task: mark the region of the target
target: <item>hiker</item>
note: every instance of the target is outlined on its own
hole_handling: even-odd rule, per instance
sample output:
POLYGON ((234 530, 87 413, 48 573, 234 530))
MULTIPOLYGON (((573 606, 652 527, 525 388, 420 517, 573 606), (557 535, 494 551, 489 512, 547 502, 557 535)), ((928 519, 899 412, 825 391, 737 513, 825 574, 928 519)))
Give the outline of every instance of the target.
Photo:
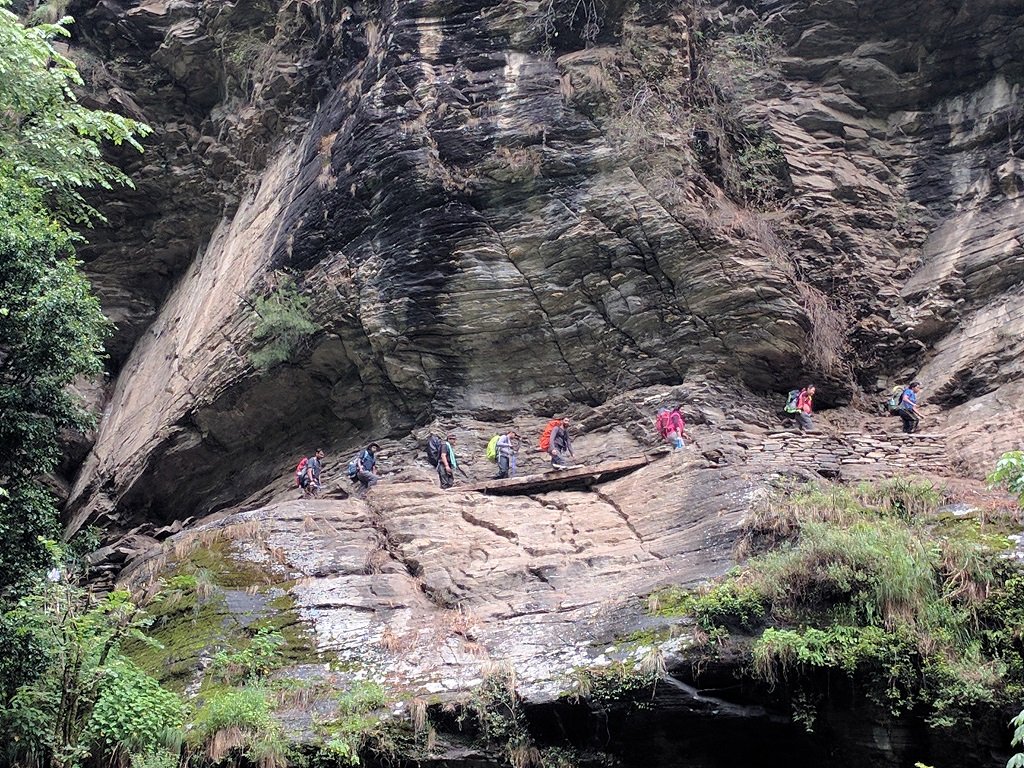
POLYGON ((516 467, 516 455, 520 445, 519 436, 514 430, 510 430, 505 434, 500 436, 496 443, 496 457, 498 468, 498 472, 494 479, 502 479, 514 476, 516 467))
POLYGON ((914 381, 902 391, 900 402, 897 412, 901 419, 904 433, 911 434, 918 430, 920 423, 920 419, 919 410, 917 406, 917 396, 921 389, 921 385, 919 381, 914 381))
POLYGON ((659 410, 656 419, 656 429, 661 438, 673 446, 673 450, 685 448, 684 438, 685 434, 685 420, 678 405, 672 409, 664 408, 659 410))
POLYGON ((681 406, 676 405, 669 415, 669 424, 670 430, 668 436, 668 440, 672 443, 674 451, 685 447, 684 437, 689 437, 685 430, 685 419, 681 410, 681 406))
POLYGON ((813 422, 811 416, 813 409, 813 399, 816 389, 812 383, 800 390, 796 399, 794 416, 796 420, 798 429, 801 433, 813 431, 813 422))
POLYGON ((548 450, 551 460, 552 466, 556 468, 562 468, 570 466, 565 454, 575 459, 569 434, 570 419, 566 417, 561 419, 557 425, 553 427, 550 436, 548 450))
POLYGON ((380 476, 375 472, 377 461, 376 456, 380 450, 380 446, 375 443, 371 443, 357 456, 357 461, 355 479, 362 484, 364 492, 378 483, 380 476))
POLYGON ((321 481, 322 461, 325 455, 324 451, 319 447, 313 455, 306 460, 305 466, 299 479, 299 484, 303 491, 304 498, 312 497, 316 497, 319 493, 321 489, 321 481))
POLYGON ((441 488, 446 489, 450 488, 454 485, 455 479, 454 475, 455 471, 459 469, 453 444, 456 437, 452 434, 447 434, 441 447, 437 470, 441 488))

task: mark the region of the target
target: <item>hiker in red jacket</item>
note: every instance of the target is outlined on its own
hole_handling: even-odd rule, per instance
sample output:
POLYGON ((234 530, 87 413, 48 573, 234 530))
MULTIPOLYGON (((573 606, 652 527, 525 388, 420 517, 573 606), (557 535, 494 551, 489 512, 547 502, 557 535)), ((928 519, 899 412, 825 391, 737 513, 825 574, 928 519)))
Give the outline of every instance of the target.
POLYGON ((814 385, 810 384, 802 389, 797 399, 795 416, 798 428, 801 433, 813 431, 813 422, 811 416, 813 409, 813 399, 816 389, 814 385))

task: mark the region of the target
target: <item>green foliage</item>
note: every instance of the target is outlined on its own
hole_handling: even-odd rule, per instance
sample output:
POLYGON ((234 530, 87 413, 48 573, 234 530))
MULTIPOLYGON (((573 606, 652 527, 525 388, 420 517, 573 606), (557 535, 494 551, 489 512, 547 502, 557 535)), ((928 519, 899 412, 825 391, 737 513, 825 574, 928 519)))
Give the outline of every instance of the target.
POLYGON ((273 728, 275 723, 272 717, 271 703, 265 690, 257 685, 248 687, 223 689, 212 692, 193 718, 191 730, 188 737, 190 742, 201 744, 209 743, 219 732, 235 729, 246 733, 246 741, 263 730, 273 728))
POLYGON ((131 186, 131 182, 121 171, 102 159, 101 142, 109 141, 116 145, 126 143, 142 151, 136 137, 147 135, 151 130, 141 123, 110 113, 86 108, 77 101, 72 88, 83 83, 74 64, 54 48, 53 40, 69 37, 70 18, 61 19, 57 24, 45 23, 26 28, 5 8, 6 0, 0 6, 0 128, 0 178, 44 190, 51 195, 51 202, 63 218, 83 223, 98 214, 80 196, 79 189, 91 187, 110 188, 114 185, 131 186))
POLYGON ((337 700, 339 716, 345 716, 365 714, 382 708, 386 705, 387 701, 384 689, 378 683, 370 681, 356 681, 346 690, 340 693, 337 700))
POLYGON ((86 727, 86 735, 96 746, 93 752, 114 756, 121 754, 156 755, 160 746, 169 755, 168 744, 180 749, 183 708, 181 701, 176 695, 161 687, 156 680, 143 672, 128 659, 119 659, 105 669, 99 688, 99 694, 86 727))
MULTIPOLYGON (((1012 746, 1024 749, 1024 709, 1018 715, 1011 720, 1010 725, 1014 728, 1014 732, 1011 741, 1012 746)), ((1007 764, 1007 768, 1024 768, 1024 752, 1019 752, 1010 758, 1007 764)))
POLYGON ((182 714, 181 702, 125 658, 120 649, 126 639, 139 634, 147 621, 124 592, 113 592, 99 599, 70 584, 44 582, 37 585, 2 616, 4 623, 24 645, 14 647, 33 667, 6 678, 9 694, 0 710, 0 731, 9 737, 0 748, 4 764, 55 765, 78 768, 88 755, 122 757, 135 753, 148 753, 176 745, 182 714))
POLYGON ((386 706, 387 701, 384 689, 377 683, 370 681, 355 681, 337 696, 337 712, 333 720, 320 724, 319 729, 325 739, 321 747, 321 759, 338 764, 355 766, 360 764, 360 754, 366 746, 377 751, 388 741, 379 711, 386 706))
POLYGON ((212 660, 212 667, 215 673, 220 675, 226 682, 252 681, 266 676, 270 671, 279 666, 282 661, 279 650, 285 643, 285 638, 278 632, 265 627, 259 629, 244 649, 235 652, 219 651, 212 660))
POLYGON ((736 158, 738 174, 738 187, 745 201, 758 209, 768 209, 774 207, 785 195, 784 185, 779 180, 788 178, 788 166, 780 145, 769 135, 761 131, 733 135, 742 138, 738 143, 736 158))
POLYGON ((574 671, 573 680, 573 690, 566 696, 573 701, 584 700, 598 709, 606 709, 615 705, 638 709, 649 708, 659 678, 655 670, 647 670, 621 662, 617 662, 606 666, 580 668, 574 671))
POLYGON ((515 768, 524 768, 540 763, 540 754, 533 742, 522 701, 516 690, 514 672, 509 666, 492 671, 474 691, 464 707, 460 722, 468 718, 475 727, 483 744, 498 751, 505 762, 515 768))
POLYGON ((894 480, 848 488, 805 487, 760 511, 751 524, 752 534, 779 546, 750 560, 745 569, 701 594, 691 596, 686 607, 708 634, 726 628, 753 633, 750 675, 772 687, 784 685, 794 706, 794 718, 813 728, 815 703, 828 689, 828 674, 839 674, 858 683, 868 697, 897 714, 921 710, 930 724, 942 728, 966 721, 974 710, 1007 699, 1024 684, 1021 641, 1024 624, 1024 574, 982 539, 962 539, 946 535, 928 520, 944 497, 928 483, 894 480))
POLYGON ((998 461, 994 470, 986 479, 991 487, 1003 487, 1010 493, 1017 496, 1020 506, 1024 509, 1024 451, 1011 451, 1003 454, 998 461))
POLYGON ((270 295, 257 297, 252 307, 258 318, 254 331, 255 350, 250 354, 250 362, 259 369, 265 370, 288 359, 297 346, 302 340, 318 330, 317 325, 309 318, 310 298, 299 293, 293 281, 286 279, 270 295))
POLYGON ((701 626, 709 630, 718 627, 751 629, 763 622, 765 613, 764 598, 757 590, 730 580, 717 588, 695 597, 691 605, 691 611, 701 626))
POLYGON ((65 388, 78 376, 96 374, 100 369, 100 354, 108 326, 86 281, 76 270, 69 233, 53 221, 42 206, 40 193, 0 175, 0 414, 0 536, 6 544, 0 553, 0 589, 12 586, 50 560, 39 543, 39 537, 52 538, 57 524, 52 500, 39 481, 55 467, 59 456, 58 431, 64 428, 80 429, 90 424, 90 418, 65 388))

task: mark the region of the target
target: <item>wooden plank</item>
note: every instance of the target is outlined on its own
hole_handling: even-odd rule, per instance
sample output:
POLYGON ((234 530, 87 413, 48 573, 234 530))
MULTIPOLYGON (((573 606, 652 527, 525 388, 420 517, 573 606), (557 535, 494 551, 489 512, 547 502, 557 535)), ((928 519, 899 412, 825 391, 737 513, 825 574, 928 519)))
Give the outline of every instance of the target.
POLYGON ((543 473, 503 479, 494 479, 468 485, 461 486, 460 490, 468 490, 497 495, 510 495, 535 493, 555 490, 585 487, 624 475, 641 468, 660 456, 639 456, 626 459, 612 461, 566 470, 553 470, 543 473))

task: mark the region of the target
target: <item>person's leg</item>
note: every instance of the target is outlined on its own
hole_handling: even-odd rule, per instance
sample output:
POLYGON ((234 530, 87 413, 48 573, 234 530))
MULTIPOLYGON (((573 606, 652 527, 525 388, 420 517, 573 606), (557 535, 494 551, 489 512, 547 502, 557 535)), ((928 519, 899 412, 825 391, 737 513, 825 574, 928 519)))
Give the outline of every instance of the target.
POLYGON ((897 411, 902 423, 902 431, 908 434, 913 431, 912 415, 905 409, 902 408, 897 411))
POLYGON ((566 466, 566 460, 561 455, 556 452, 551 452, 551 463, 553 467, 558 468, 566 466))
POLYGON ((497 461, 498 473, 497 471, 496 479, 503 479, 509 477, 509 457, 505 456, 499 455, 497 461))
POLYGON ((798 428, 801 432, 806 431, 811 431, 813 428, 812 420, 809 414, 800 411, 795 414, 798 428))
POLYGON ((909 432, 913 433, 918 431, 920 426, 920 416, 913 412, 908 413, 910 420, 910 428, 909 432))

